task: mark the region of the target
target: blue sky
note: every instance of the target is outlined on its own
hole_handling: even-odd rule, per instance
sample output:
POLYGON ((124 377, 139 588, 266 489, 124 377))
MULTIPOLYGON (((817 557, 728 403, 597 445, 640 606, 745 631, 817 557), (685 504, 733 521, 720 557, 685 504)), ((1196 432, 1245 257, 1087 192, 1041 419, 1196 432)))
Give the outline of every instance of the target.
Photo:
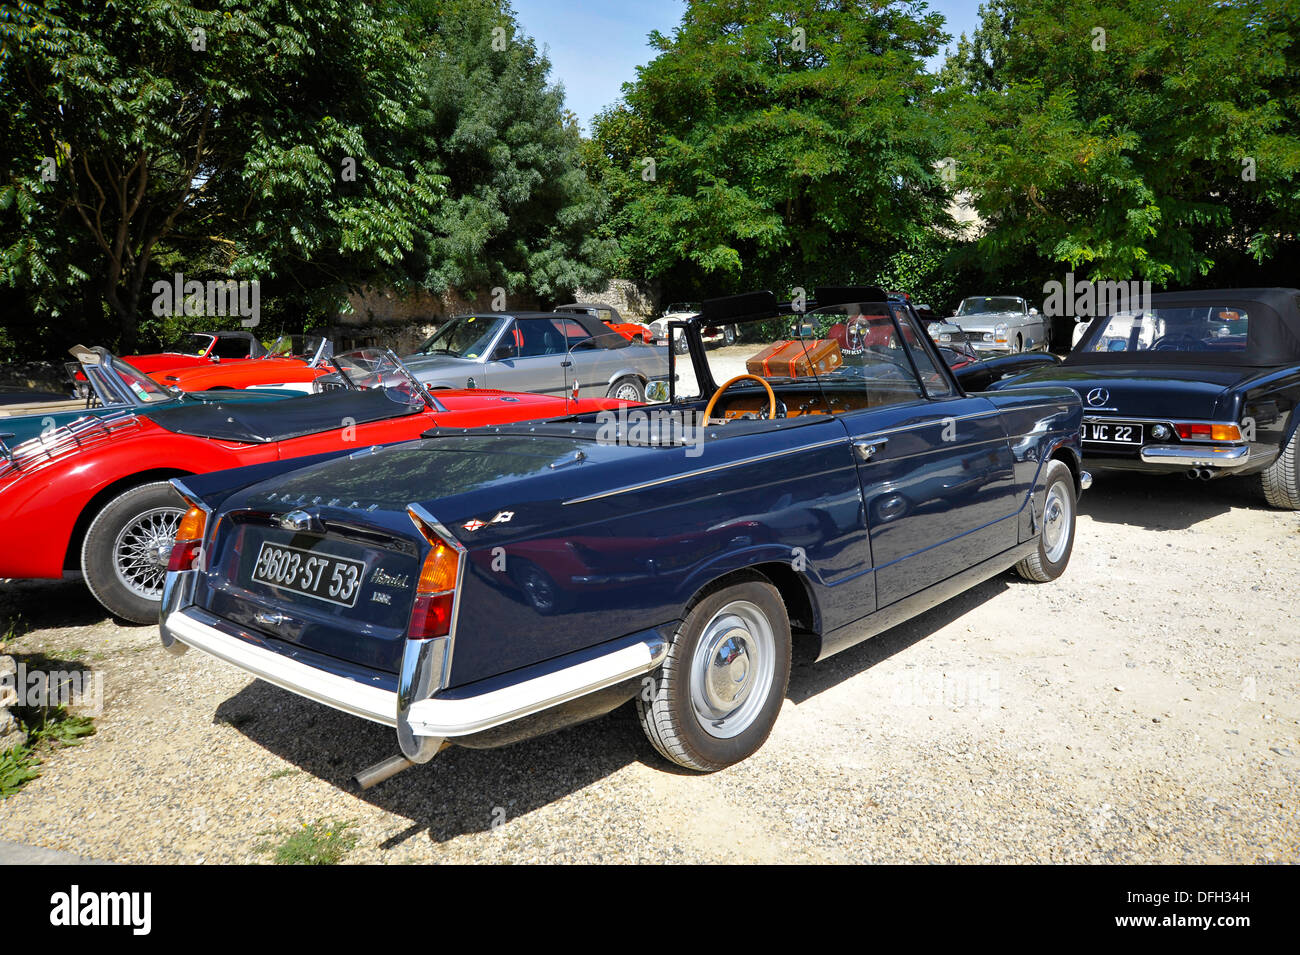
MULTIPOLYGON (((654 28, 669 35, 679 21, 684 5, 680 0, 511 0, 522 28, 547 50, 552 64, 552 80, 564 84, 568 107, 576 113, 587 132, 593 115, 619 98, 622 83, 634 80, 636 67, 650 61, 652 54, 645 37, 654 28)), ((972 31, 977 24, 978 0, 931 0, 930 7, 944 14, 948 31, 955 37, 972 31)))

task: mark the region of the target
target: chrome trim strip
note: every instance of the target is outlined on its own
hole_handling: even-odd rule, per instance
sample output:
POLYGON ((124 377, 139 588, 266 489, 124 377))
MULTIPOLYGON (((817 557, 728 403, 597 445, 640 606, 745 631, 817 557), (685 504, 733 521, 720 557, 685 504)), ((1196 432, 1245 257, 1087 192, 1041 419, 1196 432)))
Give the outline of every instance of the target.
POLYGON ((834 439, 787 449, 694 470, 632 485, 626 485, 615 489, 564 501, 564 505, 583 503, 675 482, 689 478, 817 449, 839 445, 849 448, 849 439, 846 434, 834 439))
MULTIPOLYGON (((1140 417, 1114 417, 1108 416, 1095 418, 1085 413, 1082 420, 1091 423, 1124 423, 1147 424, 1171 424, 1175 423, 1198 424, 1212 424, 1240 427, 1240 423, 1236 421, 1205 419, 1199 419, 1167 416, 1163 417, 1156 416, 1140 417)), ((1102 409, 1085 407, 1085 412, 1094 412, 1102 409)))
MULTIPOLYGON (((451 699, 429 698, 412 704, 409 729, 421 746, 428 739, 436 751, 444 737, 468 736, 637 677, 658 667, 667 655, 669 641, 656 632, 602 655, 556 669, 512 685, 466 697, 451 699)), ((164 625, 177 639, 282 688, 340 710, 389 726, 396 726, 397 693, 313 666, 261 646, 255 636, 221 625, 221 620, 194 607, 168 615, 164 625)))
POLYGON ((1250 450, 1249 445, 1239 444, 1225 447, 1180 445, 1159 445, 1142 447, 1140 457, 1143 462, 1229 468, 1241 467, 1249 462, 1250 450))

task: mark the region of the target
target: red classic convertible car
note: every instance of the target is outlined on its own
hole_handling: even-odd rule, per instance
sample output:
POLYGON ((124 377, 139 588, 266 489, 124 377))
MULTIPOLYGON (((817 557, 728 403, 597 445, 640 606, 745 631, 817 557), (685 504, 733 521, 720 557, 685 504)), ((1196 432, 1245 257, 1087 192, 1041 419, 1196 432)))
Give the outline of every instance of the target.
POLYGON ((11 451, 0 442, 0 525, 6 545, 0 549, 0 578, 58 578, 79 569, 94 596, 113 614, 138 623, 156 622, 168 556, 185 507, 168 482, 170 478, 297 458, 326 457, 349 449, 359 455, 378 445, 414 439, 431 428, 482 426, 622 407, 627 403, 606 398, 581 400, 490 390, 439 390, 435 399, 389 351, 380 361, 352 361, 345 355, 329 366, 345 387, 320 394, 263 401, 221 400, 204 403, 173 403, 160 410, 133 410, 82 418, 15 445, 11 451))
POLYGON ((161 383, 188 392, 218 389, 271 388, 287 388, 308 393, 312 391, 311 383, 318 377, 334 372, 330 360, 333 353, 331 342, 319 336, 309 335, 287 335, 280 338, 256 360, 227 363, 205 363, 200 367, 180 368, 152 375, 161 383))
POLYGON ((246 361, 259 358, 266 354, 266 350, 258 339, 247 331, 219 331, 210 333, 192 333, 171 344, 158 353, 129 356, 124 357, 132 366, 149 374, 179 368, 206 367, 213 364, 246 361))

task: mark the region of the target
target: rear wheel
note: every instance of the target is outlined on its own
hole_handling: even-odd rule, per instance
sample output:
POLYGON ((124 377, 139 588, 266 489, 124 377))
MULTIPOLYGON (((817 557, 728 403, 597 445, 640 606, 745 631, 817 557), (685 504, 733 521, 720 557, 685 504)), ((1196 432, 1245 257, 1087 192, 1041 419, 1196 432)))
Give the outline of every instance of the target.
POLYGON ((646 736, 661 755, 682 767, 710 773, 738 762, 755 753, 768 738, 785 696, 790 673, 791 633, 785 606, 776 588, 766 581, 752 580, 726 587, 700 600, 687 614, 660 669, 649 680, 636 705, 646 736))
POLYGON ((100 511, 88 528, 81 555, 81 566, 86 583, 97 600, 114 615, 129 621, 143 624, 157 622, 167 564, 180 520, 186 509, 182 498, 169 483, 163 481, 141 485, 119 495, 100 511))
POLYGON ((1293 510, 1300 510, 1300 429, 1296 430, 1287 444, 1274 462, 1260 474, 1261 487, 1265 498, 1269 504, 1275 507, 1293 510))
POLYGON ((1016 340, 1015 352, 1020 353, 1024 351, 1024 347, 1023 340, 1022 336, 1018 334, 1016 340))
POLYGON ((637 378, 630 376, 624 376, 615 381, 610 387, 607 393, 607 397, 619 400, 641 402, 645 401, 645 392, 643 383, 637 378))
POLYGON ((1036 551, 1016 565, 1016 571, 1026 579, 1037 582, 1046 582, 1057 579, 1064 571, 1070 559, 1074 539, 1076 518, 1076 497, 1073 477, 1067 465, 1054 459, 1048 463, 1046 486, 1036 551))

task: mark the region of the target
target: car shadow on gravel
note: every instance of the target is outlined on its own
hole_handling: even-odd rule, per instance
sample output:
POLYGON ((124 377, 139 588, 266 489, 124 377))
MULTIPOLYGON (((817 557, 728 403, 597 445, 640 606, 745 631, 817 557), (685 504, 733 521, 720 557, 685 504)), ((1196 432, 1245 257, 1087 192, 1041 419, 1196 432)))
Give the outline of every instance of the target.
POLYGON ((1104 472, 1096 476, 1092 488, 1084 493, 1080 501, 1080 513, 1103 523, 1127 525, 1152 530, 1183 530, 1237 508, 1275 511, 1264 500, 1258 489, 1258 478, 1253 476, 1215 479, 1211 481, 1189 480, 1184 477, 1104 472))
POLYGON ((88 626, 110 620, 110 615, 93 597, 84 583, 79 580, 13 580, 0 583, 0 640, 12 628, 17 635, 33 630, 88 626))
POLYGON ((1010 572, 1006 572, 973 587, 921 614, 818 663, 813 660, 815 651, 810 640, 795 642, 793 664, 787 698, 798 705, 930 637, 937 631, 1016 585, 1037 586, 1012 577, 1010 572))
MULTIPOLYGON (((394 730, 329 708, 258 680, 219 705, 214 720, 229 724, 253 742, 308 773, 380 809, 409 820, 411 825, 382 844, 391 849, 411 838, 424 837, 440 844, 469 833, 485 832, 588 787, 632 763, 653 758, 629 706, 590 722, 496 750, 446 749, 426 764, 415 766, 367 791, 359 791, 350 778, 354 773, 398 752, 394 730)), ((250 785, 265 786, 268 800, 272 797, 274 782, 250 780, 250 785)))

